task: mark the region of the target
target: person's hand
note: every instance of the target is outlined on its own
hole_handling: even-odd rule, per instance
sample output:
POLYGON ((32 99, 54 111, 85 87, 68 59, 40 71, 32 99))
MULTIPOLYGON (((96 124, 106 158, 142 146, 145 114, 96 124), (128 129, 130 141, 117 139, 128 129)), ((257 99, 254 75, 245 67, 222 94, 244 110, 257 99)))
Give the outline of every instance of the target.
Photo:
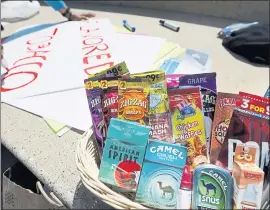
POLYGON ((90 12, 86 13, 82 13, 80 14, 75 12, 71 12, 71 15, 70 20, 73 21, 77 21, 86 20, 88 19, 96 16, 96 14, 90 12))

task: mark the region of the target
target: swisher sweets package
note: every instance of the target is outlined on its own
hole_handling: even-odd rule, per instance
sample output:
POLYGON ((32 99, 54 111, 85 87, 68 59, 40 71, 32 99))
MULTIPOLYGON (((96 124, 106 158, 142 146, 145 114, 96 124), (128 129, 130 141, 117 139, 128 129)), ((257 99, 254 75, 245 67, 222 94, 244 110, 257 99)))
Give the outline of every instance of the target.
POLYGON ((200 162, 197 160, 207 160, 206 155, 206 143, 204 123, 204 119, 202 111, 202 105, 200 91, 200 87, 191 87, 187 88, 168 90, 169 101, 169 105, 172 117, 172 123, 174 139, 176 144, 179 144, 187 147, 188 154, 187 161, 187 165, 194 167, 193 163, 200 162))
POLYGON ((206 136, 207 146, 208 155, 209 155, 210 149, 210 141, 211 137, 212 123, 214 118, 216 99, 217 94, 216 89, 216 73, 204 73, 202 74, 186 75, 179 77, 179 87, 198 86, 202 89, 200 89, 202 100, 202 104, 204 116, 204 120, 206 136))
POLYGON ((137 122, 143 125, 148 125, 149 123, 149 85, 148 80, 137 78, 121 78, 123 79, 119 79, 118 92, 118 118, 121 119, 133 121, 137 122))
POLYGON ((93 78, 89 78, 91 79, 86 79, 84 80, 87 97, 88 102, 92 120, 93 124, 93 128, 96 139, 100 150, 100 154, 103 154, 102 153, 104 146, 107 129, 104 119, 102 108, 102 102, 101 104, 103 91, 100 87, 100 83, 97 79, 93 78))
POLYGON ((226 136, 223 143, 218 159, 216 163, 220 165, 225 168, 232 170, 234 157, 235 148, 237 144, 246 143, 254 146, 257 148, 258 154, 256 157, 255 163, 263 169, 268 164, 269 158, 268 159, 269 151, 269 114, 270 108, 269 103, 269 99, 254 95, 242 92, 240 92, 236 100, 236 106, 233 112, 227 132, 226 136))
POLYGON ((94 74, 91 74, 87 77, 89 78, 93 78, 93 77, 101 79, 101 78, 112 77, 117 77, 129 74, 129 71, 127 67, 125 62, 122 62, 116 65, 106 69, 94 74))
POLYGON ((149 116, 149 125, 151 128, 149 136, 153 140, 159 140, 168 142, 173 144, 173 139, 171 122, 171 118, 169 110, 168 100, 167 87, 165 77, 165 71, 156 71, 146 72, 138 74, 131 74, 130 77, 133 78, 141 78, 148 79, 150 86, 150 93, 149 116))
POLYGON ((229 126, 231 117, 233 112, 233 110, 236 104, 236 99, 237 95, 235 94, 218 92, 217 97, 215 109, 215 113, 214 120, 212 126, 211 143, 210 158, 210 162, 214 164, 215 164, 216 160, 221 149, 229 126))

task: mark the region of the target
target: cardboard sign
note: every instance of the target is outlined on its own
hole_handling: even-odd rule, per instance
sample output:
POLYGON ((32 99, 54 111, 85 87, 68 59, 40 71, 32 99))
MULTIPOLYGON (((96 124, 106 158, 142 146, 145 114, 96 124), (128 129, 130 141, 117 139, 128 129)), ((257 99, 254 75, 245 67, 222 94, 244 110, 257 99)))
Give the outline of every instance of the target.
POLYGON ((153 63, 161 46, 164 42, 164 39, 140 35, 116 34, 108 19, 94 19, 87 22, 68 22, 61 24, 53 25, 45 29, 19 37, 5 44, 5 58, 9 65, 7 74, 1 78, 2 84, 1 93, 2 101, 17 107, 33 113, 82 130, 87 130, 92 124, 85 94, 83 81, 87 76, 114 65, 124 60, 132 73, 147 71, 153 63))

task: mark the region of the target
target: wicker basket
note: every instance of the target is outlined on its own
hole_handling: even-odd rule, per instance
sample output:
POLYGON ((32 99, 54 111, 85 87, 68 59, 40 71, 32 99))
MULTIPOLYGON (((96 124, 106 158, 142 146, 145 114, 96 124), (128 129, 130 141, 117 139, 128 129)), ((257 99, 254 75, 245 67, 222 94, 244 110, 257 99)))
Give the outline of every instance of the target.
POLYGON ((102 200, 104 202, 113 207, 117 209, 149 209, 137 203, 132 201, 134 197, 134 194, 126 193, 118 193, 114 191, 108 186, 101 182, 98 178, 100 161, 100 157, 98 153, 98 149, 97 144, 91 128, 88 132, 84 133, 78 144, 76 155, 76 163, 77 167, 80 172, 82 182, 87 189, 102 200))

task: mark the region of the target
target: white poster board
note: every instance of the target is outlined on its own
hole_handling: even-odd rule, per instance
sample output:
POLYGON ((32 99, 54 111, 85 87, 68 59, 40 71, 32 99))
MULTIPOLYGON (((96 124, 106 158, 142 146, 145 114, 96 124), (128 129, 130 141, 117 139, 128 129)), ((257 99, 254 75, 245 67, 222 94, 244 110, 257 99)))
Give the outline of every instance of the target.
POLYGON ((129 69, 132 73, 147 71, 153 63, 160 48, 165 40, 160 38, 126 34, 116 35, 108 19, 98 19, 87 22, 69 22, 51 27, 16 39, 5 44, 5 58, 8 62, 10 71, 4 78, 1 91, 2 97, 2 101, 17 107, 33 113, 68 125, 83 130, 87 130, 91 125, 90 113, 88 109, 88 105, 83 83, 84 78, 86 78, 88 73, 93 73, 110 66, 125 60, 129 69))

